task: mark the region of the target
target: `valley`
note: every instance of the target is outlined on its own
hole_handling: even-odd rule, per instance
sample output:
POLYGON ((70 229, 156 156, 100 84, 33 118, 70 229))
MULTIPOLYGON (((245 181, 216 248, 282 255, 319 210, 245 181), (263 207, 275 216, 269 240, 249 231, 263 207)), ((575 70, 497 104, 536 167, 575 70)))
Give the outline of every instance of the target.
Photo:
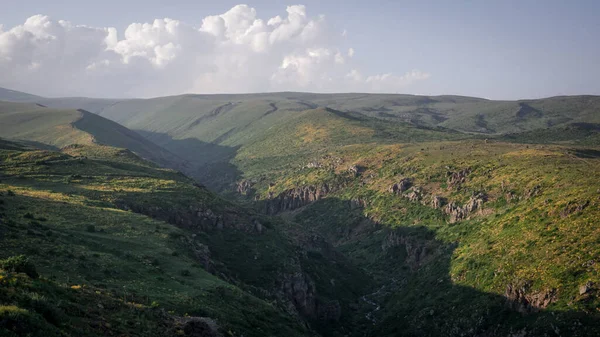
POLYGON ((533 100, 497 101, 469 97, 372 94, 317 94, 292 92, 230 95, 187 95, 141 99, 47 98, 0 88, 0 270, 0 326, 11 336, 160 336, 592 336, 600 334, 600 96, 567 96, 533 100))

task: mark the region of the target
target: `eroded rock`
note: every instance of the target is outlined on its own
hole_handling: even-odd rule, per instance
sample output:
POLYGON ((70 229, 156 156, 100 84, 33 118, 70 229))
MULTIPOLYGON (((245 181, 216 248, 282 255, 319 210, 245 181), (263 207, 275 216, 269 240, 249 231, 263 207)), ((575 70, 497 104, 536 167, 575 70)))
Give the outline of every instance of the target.
POLYGON ((389 192, 396 194, 400 194, 404 192, 409 189, 412 185, 412 181, 408 178, 402 178, 399 182, 394 184, 389 187, 389 192))
POLYGON ((460 189, 461 185, 466 181, 467 176, 471 173, 471 169, 470 168, 466 168, 455 172, 450 172, 452 171, 447 172, 447 176, 448 176, 447 182, 448 188, 460 189))
POLYGON ((434 208, 438 209, 444 206, 447 202, 446 198, 439 196, 435 195, 433 196, 432 197, 431 206, 434 208))
POLYGON ((531 282, 519 282, 516 284, 509 284, 506 289, 505 296, 508 300, 507 305, 512 309, 524 314, 529 313, 536 312, 547 307, 550 304, 556 300, 557 296, 556 290, 552 289, 540 291, 531 291, 531 282))
POLYGON ((471 214, 477 210, 482 209, 483 205, 487 200, 487 196, 483 193, 479 192, 473 195, 467 202, 464 206, 460 206, 456 203, 452 201, 448 203, 444 209, 444 213, 448 214, 450 217, 449 222, 454 223, 462 220, 467 218, 471 214))
POLYGON ((331 190, 327 183, 320 186, 305 186, 287 190, 274 197, 272 193, 269 194, 270 199, 266 201, 266 213, 273 215, 284 211, 288 211, 296 209, 318 200, 326 196, 331 190))
POLYGON ((237 193, 244 195, 246 195, 252 191, 252 188, 253 184, 251 181, 247 180, 243 180, 239 182, 238 182, 236 186, 236 189, 237 193))

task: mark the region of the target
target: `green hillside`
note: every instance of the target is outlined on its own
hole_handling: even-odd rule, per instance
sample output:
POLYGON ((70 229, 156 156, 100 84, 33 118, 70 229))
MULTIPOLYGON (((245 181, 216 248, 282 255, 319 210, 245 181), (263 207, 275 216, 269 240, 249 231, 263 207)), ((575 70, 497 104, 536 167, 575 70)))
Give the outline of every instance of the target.
POLYGON ((79 98, 52 99, 27 104, 0 103, 0 135, 24 143, 2 142, 1 180, 3 257, 25 255, 35 264, 40 279, 15 274, 12 260, 3 261, 4 278, 15 280, 0 298, 6 317, 21 317, 8 322, 18 328, 44 326, 45 330, 73 334, 66 323, 54 324, 30 297, 65 298, 58 310, 62 322, 74 322, 89 335, 103 335, 107 321, 113 334, 178 334, 193 336, 188 323, 205 316, 218 323, 222 336, 594 336, 600 334, 600 195, 600 96, 576 96, 516 101, 493 101, 471 97, 352 94, 271 93, 239 95, 188 95, 123 101, 79 98), (73 308, 81 297, 111 303, 111 311, 84 317, 73 308), (79 103, 94 113, 65 109, 79 103), (180 170, 192 178, 150 162, 180 170))
POLYGON ((353 325, 353 314, 347 307, 370 285, 370 278, 346 262, 345 258, 317 237, 290 232, 282 222, 236 206, 214 195, 177 172, 143 165, 143 161, 123 161, 119 150, 97 145, 68 146, 63 153, 24 147, 16 143, 2 141, 0 150, 1 166, 1 259, 25 255, 41 276, 24 276, 8 262, 1 262, 3 288, 0 294, 0 326, 18 336, 31 334, 37 336, 127 334, 150 336, 175 335, 198 316, 218 323, 220 333, 236 336, 305 336, 314 334, 303 322, 310 322, 316 328, 329 319, 348 323, 346 330, 353 325), (81 155, 95 153, 95 159, 81 155))
POLYGON ((505 335, 520 329, 533 336, 552 333, 551 326, 578 336, 596 335, 600 330, 599 299, 595 286, 600 280, 596 262, 600 255, 597 242, 600 237, 598 195, 600 176, 600 155, 598 150, 540 145, 525 145, 477 141, 433 142, 410 145, 387 145, 369 144, 347 147, 342 150, 310 158, 315 165, 281 175, 264 170, 263 178, 253 178, 250 196, 258 196, 256 206, 287 217, 311 230, 322 234, 357 265, 373 273, 380 286, 366 299, 374 304, 372 336, 422 335, 453 336, 469 331, 467 335, 505 335), (329 192, 317 199, 294 204, 289 202, 295 189, 318 190, 327 185, 329 192), (407 181, 405 191, 391 192, 392 185, 407 181))
POLYGON ((59 109, 48 108, 39 104, 0 102, 0 136, 18 140, 34 142, 39 145, 45 145, 56 148, 60 148, 73 144, 101 144, 129 150, 144 158, 162 166, 185 169, 185 163, 182 159, 142 137, 138 134, 116 123, 83 110, 59 109))

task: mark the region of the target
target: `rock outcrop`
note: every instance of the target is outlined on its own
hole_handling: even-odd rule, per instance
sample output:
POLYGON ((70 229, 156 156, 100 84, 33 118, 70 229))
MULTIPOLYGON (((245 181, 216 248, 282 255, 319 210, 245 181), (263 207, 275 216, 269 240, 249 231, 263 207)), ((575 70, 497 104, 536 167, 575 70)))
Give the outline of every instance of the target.
POLYGON ((392 185, 388 189, 390 193, 399 194, 400 194, 404 192, 409 189, 412 185, 412 183, 411 179, 407 178, 402 178, 399 182, 392 185))
POLYGON ((400 234, 395 231, 391 231, 387 236, 382 243, 381 249, 385 252, 396 247, 403 246, 406 251, 406 258, 405 263, 413 269, 417 269, 426 259, 431 253, 433 249, 429 246, 429 242, 410 236, 405 236, 400 234))
POLYGON ((434 195, 433 197, 432 195, 431 206, 432 208, 438 209, 444 206, 447 202, 446 198, 440 196, 434 195))
POLYGON ((447 177, 448 175, 447 182, 448 188, 450 188, 459 189, 464 182, 466 181, 466 177, 471 173, 471 169, 470 168, 467 168, 454 172, 451 171, 447 172, 447 177))
POLYGON ((115 204, 118 208, 131 211, 142 214, 170 223, 179 227, 195 230, 211 231, 212 230, 221 230, 225 228, 229 228, 243 231, 249 233, 261 232, 264 227, 256 224, 254 219, 243 216, 235 212, 225 211, 220 214, 216 214, 209 208, 199 205, 191 205, 186 208, 182 207, 172 207, 138 203, 134 201, 116 200, 115 204))
POLYGON ((236 189, 237 193, 244 195, 250 194, 248 193, 252 191, 252 187, 253 183, 251 181, 247 180, 243 180, 239 182, 238 182, 236 186, 236 189))
POLYGON ((282 277, 281 290, 284 295, 290 300, 298 312, 302 315, 313 319, 317 318, 317 312, 316 289, 314 282, 310 278, 309 276, 300 271, 291 274, 287 274, 282 277))
POLYGON ((348 172, 352 174, 352 175, 356 177, 360 175, 364 170, 364 168, 360 166, 356 165, 352 165, 352 166, 348 168, 348 172))
POLYGON ((547 307, 550 304, 555 301, 557 296, 556 290, 553 289, 541 291, 531 291, 531 282, 519 282, 516 284, 509 284, 506 289, 505 296, 507 299, 507 305, 512 309, 524 314, 529 313, 536 312, 547 307))
POLYGON ((331 192, 329 185, 325 184, 319 186, 307 186, 286 190, 275 197, 267 200, 265 208, 266 213, 271 215, 286 211, 291 211, 318 200, 324 197, 331 192))
POLYGON ((589 281, 584 284, 579 286, 579 294, 581 295, 583 295, 587 294, 593 290, 594 290, 594 283, 590 281, 589 281))
POLYGON ((402 195, 407 198, 409 201, 416 202, 420 201, 423 197, 423 191, 420 187, 414 186, 411 188, 410 189, 408 194, 402 195))
POLYGON ((483 193, 479 192, 474 194, 464 206, 460 206, 456 203, 452 201, 448 203, 444 209, 444 213, 450 216, 449 222, 454 223, 462 220, 467 218, 471 214, 477 210, 482 208, 483 204, 487 201, 487 196, 483 193))

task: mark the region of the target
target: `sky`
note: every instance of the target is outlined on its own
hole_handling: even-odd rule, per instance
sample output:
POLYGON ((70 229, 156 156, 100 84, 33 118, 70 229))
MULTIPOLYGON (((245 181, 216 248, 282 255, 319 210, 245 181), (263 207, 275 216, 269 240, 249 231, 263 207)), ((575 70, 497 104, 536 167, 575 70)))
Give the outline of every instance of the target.
POLYGON ((226 93, 292 91, 325 92, 374 92, 431 95, 450 94, 499 99, 539 98, 559 95, 600 94, 600 1, 594 0, 452 0, 424 1, 380 0, 360 1, 354 0, 285 2, 278 0, 240 1, 162 0, 108 0, 98 1, 76 0, 0 0, 0 86, 45 96, 149 97, 190 93, 226 93))

